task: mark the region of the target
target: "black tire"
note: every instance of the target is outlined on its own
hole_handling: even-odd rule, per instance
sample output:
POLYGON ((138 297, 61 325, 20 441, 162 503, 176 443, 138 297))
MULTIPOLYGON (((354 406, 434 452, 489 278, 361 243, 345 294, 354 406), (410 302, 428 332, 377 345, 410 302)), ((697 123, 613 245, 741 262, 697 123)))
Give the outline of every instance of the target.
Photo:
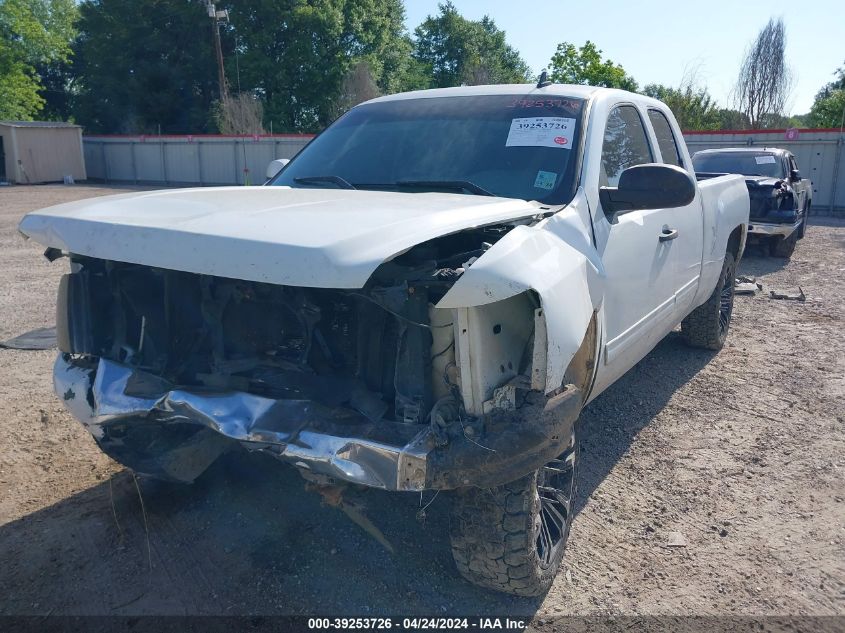
POLYGON ((806 229, 808 221, 808 217, 810 212, 810 207, 811 203, 808 202, 805 209, 802 222, 798 230, 799 231, 798 235, 798 239, 802 239, 806 233, 806 229))
POLYGON ((713 292, 706 302, 689 314, 682 322, 681 326, 682 336, 690 346, 713 350, 720 350, 724 345, 730 325, 734 300, 735 280, 735 262, 733 254, 728 251, 725 256, 721 273, 713 292))
POLYGON ((770 254, 775 257, 790 258, 793 254, 796 247, 800 229, 796 229, 789 237, 774 237, 770 244, 770 254))
POLYGON ((456 492, 450 522, 451 547, 454 560, 461 575, 472 583, 489 589, 522 596, 537 596, 547 591, 555 578, 563 556, 572 520, 576 488, 577 444, 573 430, 569 446, 560 457, 537 471, 513 482, 491 489, 468 488, 456 492))

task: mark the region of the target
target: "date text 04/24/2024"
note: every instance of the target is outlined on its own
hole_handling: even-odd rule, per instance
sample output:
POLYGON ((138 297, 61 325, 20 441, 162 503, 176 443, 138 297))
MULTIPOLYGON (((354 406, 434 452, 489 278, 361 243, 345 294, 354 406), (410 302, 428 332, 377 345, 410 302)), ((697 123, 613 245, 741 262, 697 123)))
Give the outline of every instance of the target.
POLYGON ((524 619, 502 618, 497 617, 491 618, 481 617, 465 618, 430 617, 411 617, 398 620, 377 617, 369 618, 360 617, 344 618, 308 618, 308 630, 403 630, 407 631, 418 630, 522 630, 526 624, 524 619))

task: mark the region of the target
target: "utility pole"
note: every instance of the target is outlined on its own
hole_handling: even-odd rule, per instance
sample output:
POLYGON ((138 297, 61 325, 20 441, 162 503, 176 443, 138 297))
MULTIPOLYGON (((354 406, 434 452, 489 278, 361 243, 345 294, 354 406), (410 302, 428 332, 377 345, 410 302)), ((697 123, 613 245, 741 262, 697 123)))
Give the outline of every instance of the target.
POLYGON ((219 26, 222 21, 228 22, 228 11, 224 10, 218 11, 212 0, 205 0, 207 12, 212 21, 212 31, 215 50, 218 68, 218 78, 221 103, 227 101, 228 97, 228 92, 225 75, 222 49, 219 26))

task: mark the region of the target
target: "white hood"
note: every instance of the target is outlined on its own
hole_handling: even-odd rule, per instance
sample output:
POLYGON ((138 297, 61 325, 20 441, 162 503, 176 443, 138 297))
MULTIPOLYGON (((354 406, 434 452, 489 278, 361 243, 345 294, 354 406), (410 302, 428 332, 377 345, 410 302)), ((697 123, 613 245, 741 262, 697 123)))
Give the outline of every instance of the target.
POLYGON ((380 264, 422 242, 468 228, 525 217, 541 212, 537 205, 520 200, 442 193, 407 193, 322 189, 291 189, 279 187, 224 187, 156 191, 101 197, 56 206, 27 214, 18 227, 24 234, 42 244, 85 256, 204 274, 285 285, 334 288, 361 288, 380 264))

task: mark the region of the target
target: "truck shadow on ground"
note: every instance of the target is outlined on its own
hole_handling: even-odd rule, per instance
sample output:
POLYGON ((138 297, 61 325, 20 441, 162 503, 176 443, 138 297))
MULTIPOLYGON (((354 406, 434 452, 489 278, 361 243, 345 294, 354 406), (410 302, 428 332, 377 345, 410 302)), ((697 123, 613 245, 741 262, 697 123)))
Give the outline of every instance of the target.
POLYGON ((787 267, 791 259, 771 256, 767 246, 763 244, 748 244, 741 260, 737 274, 752 277, 757 277, 779 271, 787 267))
MULTIPOLYGON (((420 507, 432 501, 432 494, 392 494, 369 490, 361 497, 366 513, 396 548, 393 556, 337 509, 322 506, 317 495, 305 491, 299 474, 269 457, 237 451, 222 458, 191 487, 141 480, 139 487, 128 472, 0 528, 0 596, 0 614, 209 614, 420 615, 465 614, 532 616, 543 598, 522 599, 485 591, 465 583, 453 567, 448 541, 449 495, 441 494, 426 508, 424 521, 417 518, 420 507)), ((686 348, 674 332, 640 363, 583 411, 581 428, 582 454, 577 511, 631 446, 637 434, 659 413, 673 393, 703 368, 713 354, 686 348)))
POLYGON ((647 356, 593 401, 583 410, 579 420, 580 440, 580 463, 578 475, 578 494, 575 520, 589 498, 614 466, 630 448, 635 438, 660 412, 674 393, 693 378, 714 356, 713 352, 690 348, 683 342, 679 332, 672 332, 647 356))

